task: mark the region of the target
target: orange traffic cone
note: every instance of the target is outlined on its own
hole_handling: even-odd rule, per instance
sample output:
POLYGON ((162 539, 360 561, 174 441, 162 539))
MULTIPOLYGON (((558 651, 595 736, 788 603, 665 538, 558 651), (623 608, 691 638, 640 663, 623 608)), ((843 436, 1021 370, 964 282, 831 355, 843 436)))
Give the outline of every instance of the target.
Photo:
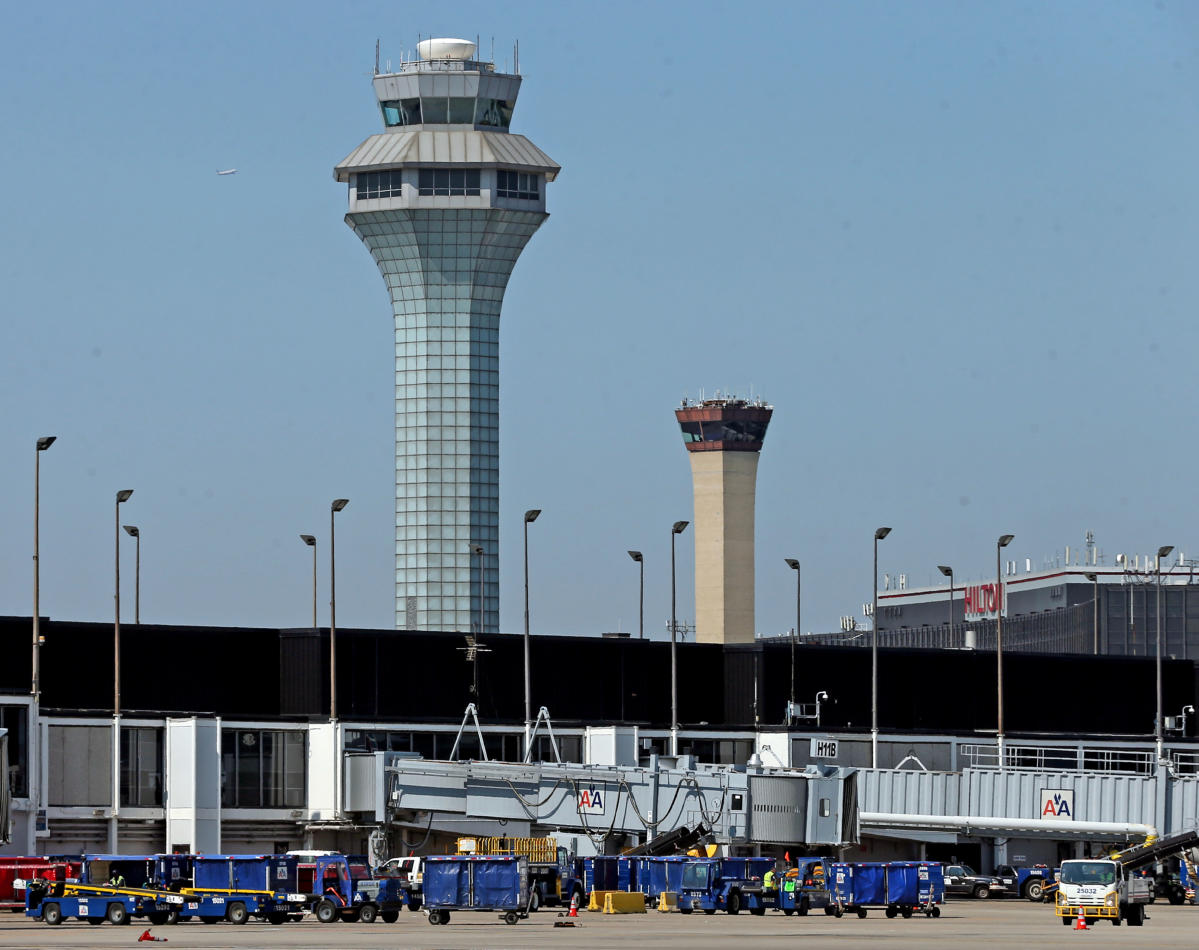
POLYGON ((579 901, 577 890, 572 895, 568 917, 578 917, 578 912, 579 901))
POLYGON ((167 938, 162 938, 151 936, 150 929, 146 929, 138 938, 138 942, 167 942, 167 938))
POLYGON ((1076 930, 1087 930, 1088 928, 1082 907, 1080 906, 1076 920, 1073 929, 1076 930))

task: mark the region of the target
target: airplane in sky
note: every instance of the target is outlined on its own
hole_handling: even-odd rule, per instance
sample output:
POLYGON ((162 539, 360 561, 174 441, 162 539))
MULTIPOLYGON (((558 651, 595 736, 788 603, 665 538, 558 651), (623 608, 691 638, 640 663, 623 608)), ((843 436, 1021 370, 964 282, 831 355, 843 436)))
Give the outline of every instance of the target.
POLYGON ((222 176, 236 174, 237 172, 237 168, 232 168, 225 170, 217 170, 217 175, 222 176))

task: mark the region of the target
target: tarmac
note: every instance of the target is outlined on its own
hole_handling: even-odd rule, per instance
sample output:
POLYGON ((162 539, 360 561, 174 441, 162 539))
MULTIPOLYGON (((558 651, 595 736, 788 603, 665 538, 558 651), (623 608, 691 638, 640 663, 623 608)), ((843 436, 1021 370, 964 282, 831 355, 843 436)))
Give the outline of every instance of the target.
MULTIPOLYGON (((1199 906, 1154 904, 1142 929, 1096 922, 1084 933, 1061 925, 1051 906, 1012 900, 956 901, 943 905, 940 918, 887 919, 881 910, 871 910, 865 920, 851 915, 836 919, 819 912, 802 918, 769 911, 765 916, 680 914, 609 915, 581 912, 574 928, 555 928, 559 912, 545 909, 511 926, 489 913, 454 913, 448 925, 430 926, 424 914, 404 912, 396 924, 320 924, 312 919, 276 926, 253 921, 245 925, 188 923, 150 928, 152 936, 168 938, 163 950, 232 950, 270 948, 361 950, 409 948, 620 948, 656 947, 717 950, 740 944, 742 950, 765 948, 828 947, 885 950, 934 946, 1021 950, 1036 948, 1117 946, 1136 949, 1151 943, 1156 950, 1193 950, 1199 943, 1199 906)), ((119 927, 70 921, 54 927, 13 914, 0 916, 0 948, 153 948, 160 944, 137 941, 147 924, 138 921, 119 927)))

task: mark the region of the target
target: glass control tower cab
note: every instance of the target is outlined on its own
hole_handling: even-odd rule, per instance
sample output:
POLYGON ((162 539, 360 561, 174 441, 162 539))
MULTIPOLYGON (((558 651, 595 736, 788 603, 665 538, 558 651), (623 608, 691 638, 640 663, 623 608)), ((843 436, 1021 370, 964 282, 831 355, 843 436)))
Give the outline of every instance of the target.
POLYGON ((370 251, 388 288, 395 320, 396 517, 395 606, 397 628, 419 631, 494 632, 498 630, 499 392, 498 338, 501 306, 510 273, 526 243, 546 218, 545 185, 556 177, 560 167, 522 135, 509 132, 522 77, 497 72, 492 63, 477 61, 475 43, 453 39, 429 39, 418 44, 418 59, 372 79, 385 130, 369 137, 334 168, 336 180, 349 186, 349 210, 344 219, 370 251))

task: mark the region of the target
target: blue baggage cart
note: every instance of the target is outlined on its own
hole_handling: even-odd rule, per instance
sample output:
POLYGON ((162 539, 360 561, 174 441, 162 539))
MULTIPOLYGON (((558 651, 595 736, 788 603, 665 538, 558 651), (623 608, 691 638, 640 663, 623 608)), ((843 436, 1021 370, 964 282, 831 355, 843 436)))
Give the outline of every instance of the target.
POLYGON ((918 866, 918 909, 929 917, 940 917, 940 905, 944 899, 944 877, 942 864, 934 862, 920 862, 918 866))
POLYGON ((855 912, 860 919, 866 917, 868 907, 887 907, 885 864, 879 863, 864 863, 837 863, 832 866, 833 881, 834 915, 840 917, 846 911, 855 912))
POLYGON ((530 898, 528 860, 525 855, 455 855, 451 856, 433 856, 425 859, 423 879, 423 900, 430 924, 447 924, 453 911, 496 911, 508 925, 528 916, 530 898))
POLYGON ((690 859, 685 856, 641 856, 633 859, 632 882, 631 888, 646 895, 647 905, 657 904, 663 892, 678 893, 682 890, 682 882, 684 867, 690 859))

